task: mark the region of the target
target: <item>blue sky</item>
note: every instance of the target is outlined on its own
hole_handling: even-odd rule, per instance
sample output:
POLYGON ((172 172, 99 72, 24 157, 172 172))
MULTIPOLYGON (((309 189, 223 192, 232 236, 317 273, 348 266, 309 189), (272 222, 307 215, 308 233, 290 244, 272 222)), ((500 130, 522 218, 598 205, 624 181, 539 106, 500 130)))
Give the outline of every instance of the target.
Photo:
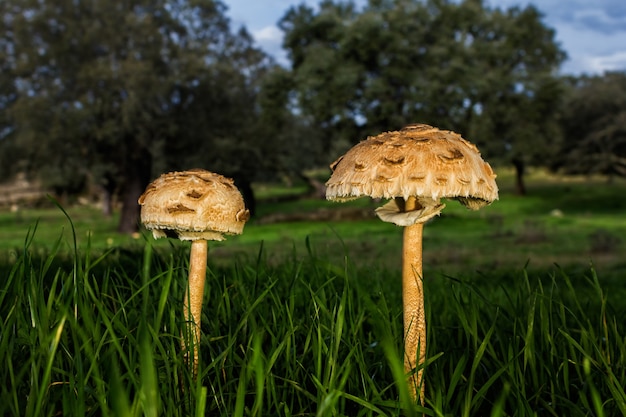
MULTIPOLYGON (((561 73, 577 75, 585 74, 596 75, 608 70, 626 70, 626 0, 485 0, 492 7, 508 8, 517 5, 524 6, 532 2, 544 15, 544 21, 546 25, 556 30, 556 39, 568 55, 568 59, 561 67, 561 73)), ((313 6, 320 2, 315 0, 223 0, 229 9, 227 13, 231 20, 234 28, 245 25, 255 38, 260 47, 284 63, 284 54, 281 49, 282 32, 275 25, 290 6, 299 4, 303 2, 313 6)))

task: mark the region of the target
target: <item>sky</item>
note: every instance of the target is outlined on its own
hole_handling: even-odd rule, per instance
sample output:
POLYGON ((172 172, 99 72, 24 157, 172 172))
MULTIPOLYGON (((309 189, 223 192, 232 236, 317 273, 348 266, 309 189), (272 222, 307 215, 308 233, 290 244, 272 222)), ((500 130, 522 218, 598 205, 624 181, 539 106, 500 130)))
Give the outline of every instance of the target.
MULTIPOLYGON (((604 72, 617 70, 626 71, 626 0, 485 0, 490 7, 507 9, 514 6, 523 7, 531 3, 544 15, 543 22, 556 31, 556 40, 568 56, 567 60, 561 65, 560 73, 570 75, 600 75, 604 72)), ((319 0, 222 0, 228 8, 227 14, 231 21, 235 30, 243 24, 254 37, 258 46, 275 57, 281 63, 287 63, 284 52, 281 47, 282 35, 276 24, 289 8, 304 2, 312 6, 318 5, 319 0)), ((363 2, 357 0, 357 5, 363 2)))

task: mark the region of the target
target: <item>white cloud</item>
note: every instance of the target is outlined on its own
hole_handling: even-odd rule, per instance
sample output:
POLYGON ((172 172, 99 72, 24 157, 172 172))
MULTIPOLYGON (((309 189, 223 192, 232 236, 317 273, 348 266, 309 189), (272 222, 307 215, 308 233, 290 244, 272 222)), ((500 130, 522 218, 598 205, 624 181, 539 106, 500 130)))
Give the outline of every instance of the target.
POLYGON ((588 27, 584 28, 579 27, 573 22, 562 22, 557 28, 557 40, 561 42, 561 46, 568 54, 568 60, 563 64, 561 71, 566 74, 600 74, 608 70, 626 70, 626 62, 618 57, 626 55, 626 31, 615 34, 611 34, 588 27))
POLYGON ((278 43, 282 42, 283 32, 276 26, 267 26, 257 30, 253 30, 252 34, 257 41, 261 43, 278 43))
POLYGON ((603 56, 598 56, 590 57, 589 60, 590 66, 597 72, 611 71, 622 70, 626 70, 626 51, 622 51, 603 56))
POLYGON ((613 15, 607 10, 586 8, 574 11, 571 17, 574 24, 579 27, 591 29, 591 30, 609 34, 622 32, 626 31, 626 16, 613 15))
POLYGON ((259 47, 264 51, 276 59, 277 62, 282 65, 288 65, 288 62, 285 51, 282 49, 283 33, 277 26, 266 26, 260 29, 251 31, 251 33, 259 47))

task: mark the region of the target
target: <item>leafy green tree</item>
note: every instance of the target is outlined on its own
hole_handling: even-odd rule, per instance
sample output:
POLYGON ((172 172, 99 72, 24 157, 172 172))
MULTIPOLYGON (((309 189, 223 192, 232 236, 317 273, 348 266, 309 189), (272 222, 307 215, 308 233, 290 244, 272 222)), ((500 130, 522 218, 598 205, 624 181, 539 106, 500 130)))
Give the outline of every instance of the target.
POLYGON ((550 124, 555 118, 560 89, 555 72, 565 56, 554 40, 554 31, 543 24, 540 12, 532 6, 505 10, 488 8, 481 0, 450 1, 442 0, 371 0, 360 10, 353 3, 325 0, 316 9, 303 5, 290 8, 279 23, 285 34, 284 46, 290 58, 299 109, 313 120, 313 124, 323 133, 325 149, 330 150, 333 144, 350 144, 366 135, 399 128, 411 122, 423 122, 458 131, 480 146, 488 156, 509 160, 517 156, 536 160, 535 153, 545 145, 553 129, 550 124))
POLYGON ((253 46, 253 40, 243 28, 229 41, 225 53, 220 54, 218 60, 204 71, 196 76, 192 84, 178 89, 176 100, 178 104, 174 110, 175 117, 178 122, 176 139, 165 143, 164 152, 169 155, 180 155, 179 159, 170 159, 168 166, 172 169, 180 169, 192 166, 202 166, 214 171, 234 178, 236 185, 240 188, 249 209, 254 212, 255 201, 251 186, 252 181, 268 166, 264 163, 272 138, 263 135, 263 131, 259 131, 259 112, 257 100, 266 73, 274 62, 263 52, 253 46))
POLYGON ((541 13, 532 6, 524 9, 512 8, 505 11, 495 10, 489 16, 488 22, 479 34, 474 35, 477 50, 482 51, 470 61, 474 72, 470 78, 479 88, 468 87, 469 97, 467 135, 475 141, 485 153, 500 163, 511 161, 516 169, 516 186, 519 194, 525 194, 523 175, 527 164, 544 165, 555 150, 559 133, 558 116, 563 94, 563 84, 561 78, 554 73, 565 57, 554 39, 554 31, 541 23, 541 13))
POLYGON ((583 76, 570 79, 570 88, 563 106, 562 128, 563 132, 562 146, 553 166, 567 173, 584 174, 599 174, 626 177, 626 72, 607 72, 598 76, 583 76))
POLYGON ((18 94, 9 111, 14 127, 13 143, 25 152, 28 171, 39 175, 48 185, 72 194, 92 180, 109 194, 118 193, 123 204, 119 230, 125 232, 136 230, 138 209, 137 198, 154 175, 167 169, 187 168, 190 163, 218 170, 219 162, 233 157, 232 152, 219 147, 248 148, 250 144, 245 138, 254 112, 254 98, 257 78, 266 64, 267 56, 252 46, 252 40, 244 29, 232 34, 224 4, 218 1, 166 0, 95 0, 90 2, 18 0, 6 0, 2 24, 12 36, 9 60, 18 94))
MULTIPOLYGON (((0 37, 0 177, 7 178, 11 173, 10 168, 12 161, 22 159, 19 152, 9 138, 14 134, 15 127, 9 115, 8 110, 17 98, 16 87, 13 81, 14 78, 11 52, 14 42, 14 35, 11 31, 3 30, 4 35, 0 37)), ((7 7, 6 3, 0 1, 0 17, 6 15, 7 7)), ((0 19, 0 30, 5 28, 6 23, 4 19, 0 19)))
POLYGON ((291 183, 295 178, 303 180, 309 187, 311 194, 319 192, 322 185, 318 180, 306 174, 307 170, 328 164, 327 155, 323 150, 321 145, 324 141, 318 130, 312 126, 311 117, 302 114, 295 105, 293 92, 295 83, 290 71, 276 64, 264 79, 258 96, 259 118, 257 133, 268 139, 260 149, 261 154, 265 155, 263 171, 267 173, 267 178, 280 179, 291 183))

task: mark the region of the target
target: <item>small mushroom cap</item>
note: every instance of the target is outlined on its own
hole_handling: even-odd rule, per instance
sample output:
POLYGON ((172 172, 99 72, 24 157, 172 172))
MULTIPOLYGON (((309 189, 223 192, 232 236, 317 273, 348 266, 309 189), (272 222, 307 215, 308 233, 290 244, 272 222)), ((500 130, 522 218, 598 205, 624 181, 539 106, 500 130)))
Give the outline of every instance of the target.
POLYGON ((498 198, 498 188, 495 180, 496 176, 489 164, 483 161, 477 147, 454 132, 441 130, 425 124, 412 124, 398 131, 387 132, 371 137, 357 144, 331 165, 332 174, 326 185, 326 197, 330 200, 344 201, 363 196, 388 199, 416 197, 421 202, 432 200, 432 204, 438 204, 440 198, 456 199, 468 208, 475 210, 489 204, 498 198))
POLYGON ((151 183, 137 201, 141 206, 141 221, 148 230, 152 230, 155 238, 164 237, 177 237, 182 240, 224 240, 223 234, 241 234, 245 223, 249 218, 249 211, 245 208, 242 196, 232 179, 201 169, 194 169, 186 171, 165 173, 151 183))

